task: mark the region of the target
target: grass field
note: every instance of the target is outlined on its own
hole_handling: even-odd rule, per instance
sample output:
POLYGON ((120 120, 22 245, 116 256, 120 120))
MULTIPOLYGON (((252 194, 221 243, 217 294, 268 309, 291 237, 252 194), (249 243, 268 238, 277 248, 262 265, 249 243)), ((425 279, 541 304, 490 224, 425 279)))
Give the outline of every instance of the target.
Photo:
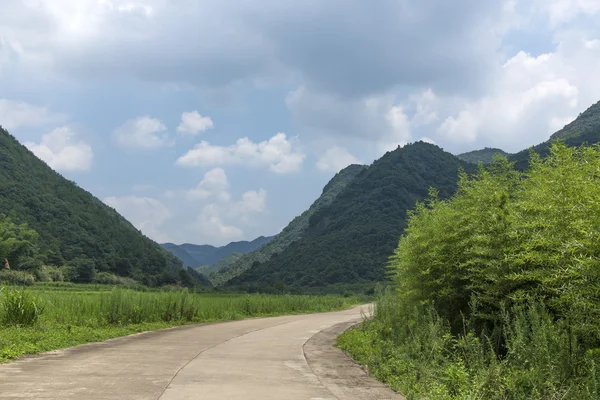
POLYGON ((358 299, 353 297, 308 295, 275 295, 216 293, 195 293, 185 290, 158 291, 145 289, 137 290, 117 288, 101 285, 39 285, 25 288, 9 287, 0 287, 0 363, 27 354, 32 354, 126 335, 139 332, 195 323, 232 320, 254 317, 340 310, 359 303, 358 299))

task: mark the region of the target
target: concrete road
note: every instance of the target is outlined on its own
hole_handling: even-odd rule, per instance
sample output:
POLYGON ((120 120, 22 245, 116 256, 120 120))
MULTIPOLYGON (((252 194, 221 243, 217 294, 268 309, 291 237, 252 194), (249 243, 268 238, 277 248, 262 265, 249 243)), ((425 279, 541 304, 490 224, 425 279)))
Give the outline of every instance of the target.
POLYGON ((367 306, 340 312, 254 319, 230 322, 189 326, 139 334, 100 343, 85 345, 22 359, 10 364, 0 365, 0 399, 124 399, 159 399, 163 400, 200 399, 204 400, 265 399, 289 400, 398 399, 404 398, 374 380, 332 345, 336 335, 361 319, 361 311, 368 313, 367 306))

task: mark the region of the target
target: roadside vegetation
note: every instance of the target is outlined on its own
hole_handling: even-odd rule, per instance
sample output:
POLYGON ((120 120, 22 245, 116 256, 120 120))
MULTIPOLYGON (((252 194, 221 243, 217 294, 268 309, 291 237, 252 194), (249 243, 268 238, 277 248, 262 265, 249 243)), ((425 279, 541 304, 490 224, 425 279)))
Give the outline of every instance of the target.
POLYGON ((331 296, 238 294, 224 293, 195 293, 187 289, 158 290, 141 287, 136 290, 103 285, 64 284, 37 285, 25 287, 8 286, 0 287, 0 362, 16 358, 22 355, 68 347, 84 343, 100 341, 133 333, 181 325, 215 321, 235 320, 252 317, 332 311, 347 308, 360 302, 354 297, 331 296))
POLYGON ((380 291, 374 318, 338 338, 338 345, 347 351, 371 373, 411 399, 600 399, 600 185, 600 146, 572 148, 555 143, 544 160, 532 152, 527 172, 519 172, 505 159, 499 158, 487 168, 482 167, 475 177, 461 176, 458 193, 448 200, 439 200, 435 191, 410 214, 408 226, 389 264, 392 287, 380 291))

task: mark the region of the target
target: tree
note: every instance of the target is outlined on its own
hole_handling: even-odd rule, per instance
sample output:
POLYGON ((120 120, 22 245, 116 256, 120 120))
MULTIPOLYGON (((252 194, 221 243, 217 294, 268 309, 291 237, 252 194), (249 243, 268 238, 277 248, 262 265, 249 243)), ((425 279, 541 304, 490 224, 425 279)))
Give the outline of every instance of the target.
POLYGON ((31 229, 25 224, 16 224, 9 218, 0 213, 0 259, 7 260, 8 265, 18 266, 23 258, 31 258, 36 256, 38 252, 37 244, 38 236, 37 232, 31 229))
POLYGON ((79 258, 72 261, 71 264, 72 281, 80 283, 88 283, 92 282, 94 278, 96 273, 95 264, 92 260, 85 258, 79 258))

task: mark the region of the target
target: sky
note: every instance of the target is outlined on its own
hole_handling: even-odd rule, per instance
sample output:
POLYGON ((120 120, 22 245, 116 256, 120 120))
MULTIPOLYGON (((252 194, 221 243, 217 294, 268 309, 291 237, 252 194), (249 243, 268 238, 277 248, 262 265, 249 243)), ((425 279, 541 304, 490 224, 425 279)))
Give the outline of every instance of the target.
POLYGON ((314 201, 337 171, 354 162, 367 164, 399 146, 424 139, 454 154, 486 147, 498 147, 511 153, 542 142, 600 98, 600 0, 421 0, 302 0, 0 0, 0 125, 54 169, 120 212, 145 234, 156 241, 220 245, 277 233, 314 201))

